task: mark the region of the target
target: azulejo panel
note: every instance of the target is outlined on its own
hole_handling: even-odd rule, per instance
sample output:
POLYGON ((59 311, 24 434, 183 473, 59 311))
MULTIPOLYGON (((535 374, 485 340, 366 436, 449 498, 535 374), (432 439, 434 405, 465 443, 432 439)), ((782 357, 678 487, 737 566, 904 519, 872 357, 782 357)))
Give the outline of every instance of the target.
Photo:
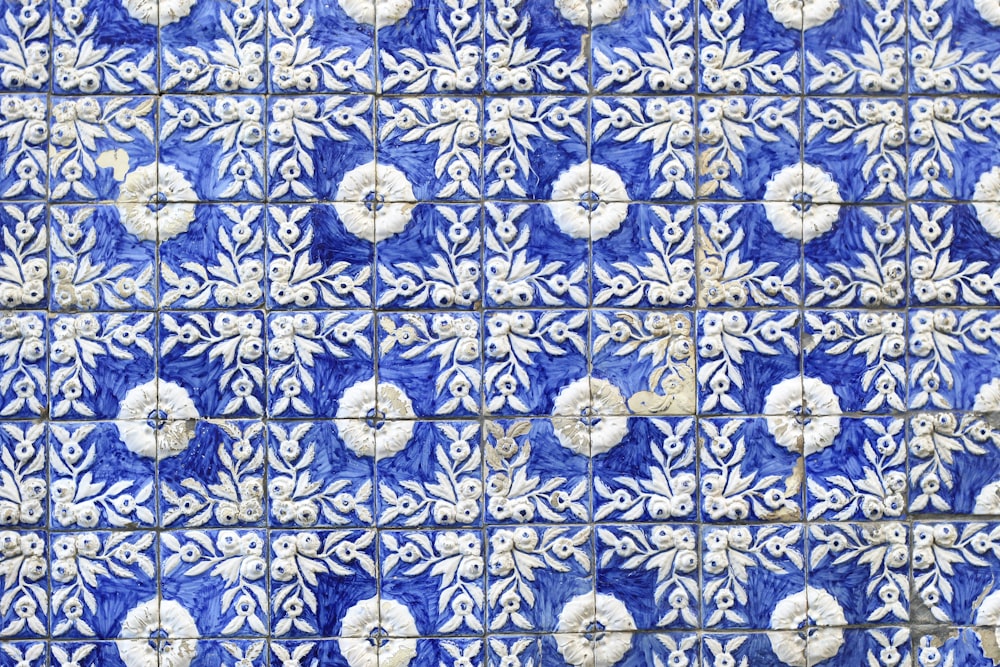
POLYGON ((0 598, 0 665, 455 667, 990 665, 999 660, 1000 370, 1000 152, 1000 6, 990 0, 10 0, 0 11, 0 598))

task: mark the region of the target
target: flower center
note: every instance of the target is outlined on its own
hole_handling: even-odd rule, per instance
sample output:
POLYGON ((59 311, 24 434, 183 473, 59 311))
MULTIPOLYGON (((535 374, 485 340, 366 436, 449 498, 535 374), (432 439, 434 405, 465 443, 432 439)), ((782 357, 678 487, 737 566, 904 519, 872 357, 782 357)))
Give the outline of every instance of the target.
POLYGON ((813 196, 807 192, 798 192, 792 198, 793 206, 802 213, 805 213, 809 211, 813 204, 813 196))
POLYGON ((802 405, 792 408, 792 413, 796 422, 803 426, 808 425, 812 419, 812 408, 807 405, 802 405))
POLYGON ((605 631, 605 625, 596 619, 590 622, 583 633, 585 638, 589 641, 594 642, 598 642, 603 639, 605 631))
POLYGON ((168 415, 164 410, 157 408, 148 413, 146 422, 148 426, 154 430, 161 430, 166 424, 166 420, 168 419, 168 415))
POLYGON ((580 422, 587 426, 592 428, 597 426, 601 420, 601 417, 594 410, 592 406, 587 406, 580 411, 580 422))
POLYGON ((377 648, 385 647, 389 640, 388 634, 386 630, 380 626, 378 626, 371 630, 368 636, 368 641, 371 646, 377 648))
POLYGON ((373 189, 367 193, 363 201, 367 209, 371 212, 376 212, 384 206, 385 200, 385 195, 378 193, 373 189))
POLYGON ((151 648, 158 653, 168 653, 171 649, 171 644, 169 636, 167 632, 161 628, 156 628, 149 633, 148 643, 151 648))
POLYGON ((368 411, 365 420, 370 429, 376 430, 380 429, 385 423, 386 416, 384 412, 376 409, 377 408, 373 408, 368 411))
POLYGON ((588 190, 581 195, 579 201, 580 206, 590 212, 596 211, 601 204, 600 197, 597 193, 591 190, 588 190))
POLYGON ((158 212, 164 208, 167 205, 168 201, 166 194, 162 192, 157 192, 150 197, 147 205, 150 210, 154 212, 158 212))
POLYGON ((798 630, 797 635, 800 639, 806 642, 817 634, 818 629, 813 619, 809 616, 805 616, 797 625, 798 630))

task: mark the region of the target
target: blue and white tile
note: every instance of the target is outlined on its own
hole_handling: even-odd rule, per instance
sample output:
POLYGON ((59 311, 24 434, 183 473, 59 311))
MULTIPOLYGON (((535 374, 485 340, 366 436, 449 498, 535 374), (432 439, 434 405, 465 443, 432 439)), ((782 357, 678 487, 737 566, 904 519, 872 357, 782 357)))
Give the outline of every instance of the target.
POLYGON ((72 531, 149 528, 156 525, 155 455, 151 456, 136 435, 138 424, 130 422, 106 423, 80 423, 50 425, 48 464, 51 528, 72 531))
POLYGON ((815 387, 815 391, 827 393, 820 385, 833 390, 835 397, 824 410, 827 415, 839 412, 898 413, 906 410, 906 380, 907 324, 903 313, 895 311, 805 311, 803 383, 815 387))
MULTIPOLYGON (((587 311, 514 311, 485 311, 483 378, 486 412, 492 415, 549 414, 565 401, 566 409, 576 409, 573 397, 580 393, 575 388, 586 384, 588 348, 587 340, 587 311), (562 402, 557 396, 564 391, 568 391, 562 402)), ((588 386, 578 398, 589 399, 588 386)))
POLYGON ((49 319, 49 374, 50 418, 70 420, 84 418, 132 420, 134 402, 129 399, 139 387, 149 387, 153 381, 155 362, 155 327, 153 314, 98 314, 60 315, 49 319))
POLYGON ((369 458, 348 452, 345 444, 338 436, 334 422, 289 421, 269 424, 267 491, 269 509, 268 524, 274 528, 345 526, 364 526, 373 524, 374 467, 369 458))
POLYGON ((413 208, 408 222, 398 232, 378 239, 377 302, 379 306, 394 309, 471 309, 481 302, 483 289, 482 264, 482 215, 480 207, 473 205, 442 205, 420 204, 413 208))
POLYGON ((378 5, 378 11, 386 11, 378 20, 378 38, 380 49, 380 83, 382 92, 417 94, 475 94, 483 90, 482 40, 484 20, 483 2, 478 0, 418 0, 406 4, 408 8, 405 13, 388 11, 388 5, 378 5))
MULTIPOLYGON (((247 528, 263 525, 267 512, 264 483, 266 445, 263 423, 255 421, 189 420, 175 420, 159 430, 155 441, 159 487, 161 525, 172 528, 227 527, 247 528)), ((177 385, 170 387, 161 385, 157 399, 162 404, 178 403, 177 385)))
POLYGON ((127 201, 142 173, 140 169, 156 162, 156 98, 147 96, 129 97, 55 97, 51 102, 50 150, 48 172, 51 176, 49 186, 49 198, 54 201, 84 201, 118 199, 127 201))
POLYGON ((569 202, 555 202, 548 204, 517 205, 489 203, 485 209, 483 264, 485 268, 486 303, 492 307, 507 308, 553 306, 569 307, 586 305, 588 301, 589 221, 588 212, 569 202))
POLYGON ((716 0, 701 0, 699 11, 700 20, 698 37, 701 80, 699 90, 704 93, 797 93, 801 91, 802 32, 805 28, 830 19, 834 3, 820 3, 806 14, 801 6, 757 0, 737 4, 716 0), (729 54, 734 51, 740 55, 734 57, 729 54), (759 52, 756 58, 750 58, 755 52, 759 52))
MULTIPOLYGON (((145 0, 130 0, 121 3, 93 2, 86 0, 57 0, 52 6, 53 49, 52 56, 53 71, 52 78, 53 92, 71 94, 120 93, 137 94, 158 92, 156 77, 159 14, 156 5, 145 0)), ((191 2, 176 3, 178 10, 190 9, 191 2)))
POLYGON ((263 92, 266 84, 264 66, 266 53, 265 40, 267 33, 267 9, 265 0, 226 0, 212 3, 194 3, 182 17, 181 12, 171 13, 171 6, 159 7, 160 86, 162 91, 181 92, 263 92))
POLYGON ((380 201, 411 201, 412 195, 406 196, 412 187, 403 174, 388 164, 375 164, 374 121, 374 99, 371 95, 301 96, 288 97, 275 95, 268 98, 266 135, 268 187, 269 197, 272 201, 324 200, 351 203, 355 207, 335 206, 340 216, 356 236, 370 240, 370 232, 355 231, 365 207, 357 205, 373 197, 380 201), (353 208, 361 210, 348 218, 347 214, 353 208))
POLYGON ((217 311, 209 317, 203 314, 186 312, 161 313, 159 319, 159 365, 161 378, 182 388, 193 400, 200 417, 241 417, 262 415, 264 411, 263 399, 265 386, 264 361, 266 347, 263 316, 259 311, 217 311))
POLYGON ((407 607, 413 616, 417 632, 422 636, 432 635, 471 634, 483 631, 486 572, 485 559, 486 551, 481 530, 433 531, 381 531, 380 597, 384 600, 392 600, 407 607))
POLYGON ((487 197, 524 199, 538 201, 551 200, 560 201, 577 199, 589 189, 590 164, 587 159, 588 137, 588 104, 585 98, 547 96, 543 97, 486 97, 485 104, 483 139, 485 143, 483 168, 485 193, 487 197), (545 160, 535 159, 544 154, 545 160))
POLYGON ((356 244, 345 224, 344 211, 329 203, 294 205, 272 205, 267 208, 267 277, 268 307, 273 310, 292 310, 315 306, 327 309, 368 307, 372 306, 373 243, 356 244))
POLYGON ((260 201, 264 200, 265 166, 265 137, 273 124, 265 126, 267 113, 262 96, 240 95, 215 97, 179 96, 161 96, 159 146, 162 163, 158 165, 159 188, 172 188, 176 201, 260 201))
POLYGON ((19 5, 12 5, 4 11, 4 21, 0 31, 7 46, 4 53, 0 58, 0 90, 15 92, 26 90, 40 90, 48 87, 50 76, 50 59, 49 32, 51 28, 49 3, 44 0, 30 0, 19 5))
POLYGON ((403 449, 391 455, 381 457, 377 464, 379 482, 376 502, 378 523, 383 526, 418 528, 463 529, 481 526, 483 522, 483 506, 484 490, 482 474, 483 451, 479 424, 471 421, 418 421, 411 426, 413 436, 403 449))
POLYGON ((148 236, 147 217, 130 206, 60 206, 50 208, 50 309, 58 311, 152 310, 156 304, 156 246, 148 236))
POLYGON ((375 398, 367 395, 374 390, 374 360, 372 315, 367 312, 351 311, 317 312, 304 311, 299 313, 269 313, 267 321, 267 391, 270 415, 290 418, 310 416, 320 418, 360 416, 349 412, 349 404, 375 398))
POLYGON ((19 417, 24 418, 38 417, 46 410, 48 403, 48 379, 46 375, 46 366, 48 354, 48 336, 46 330, 45 313, 30 311, 0 317, 0 356, 3 370, 0 374, 0 401, 3 405, 0 414, 5 418, 19 417))
MULTIPOLYGON (((363 640, 368 646, 369 634, 378 627, 380 616, 388 619, 387 601, 379 599, 376 593, 377 561, 376 533, 372 530, 330 530, 310 531, 270 531, 270 594, 271 638, 279 639, 302 637, 346 637, 363 640)), ((393 628, 383 628, 386 635, 393 628)))
POLYGON ((47 187, 49 134, 47 118, 47 103, 44 96, 32 95, 2 94, 0 98, 0 130, 7 140, 0 150, 0 157, 13 169, 5 169, 6 174, 0 177, 0 192, 5 200, 45 200, 48 193, 47 187))
POLYGON ((590 509, 587 456, 590 449, 590 437, 585 427, 579 428, 568 419, 532 419, 513 421, 486 421, 483 453, 486 464, 486 521, 490 524, 506 524, 517 523, 529 525, 536 522, 562 523, 588 521, 590 509))
POLYGON ((330 4, 317 0, 268 0, 270 41, 267 58, 270 92, 292 94, 373 91, 375 59, 374 3, 358 2, 330 4))

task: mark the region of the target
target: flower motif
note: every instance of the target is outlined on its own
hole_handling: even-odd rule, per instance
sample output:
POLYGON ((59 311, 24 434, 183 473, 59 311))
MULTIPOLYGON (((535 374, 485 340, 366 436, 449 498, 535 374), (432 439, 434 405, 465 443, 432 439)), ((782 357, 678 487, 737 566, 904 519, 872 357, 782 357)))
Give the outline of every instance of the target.
POLYGON ((829 21, 840 8, 840 0, 767 0, 768 8, 774 19, 784 27, 793 30, 808 30, 822 25, 829 21))
POLYGON ((558 176, 552 187, 551 201, 548 205, 558 228, 572 238, 590 238, 598 240, 606 237, 618 229, 627 216, 629 197, 623 181, 618 173, 605 166, 586 161, 569 168, 558 176))
POLYGON ((620 18, 627 8, 629 0, 592 0, 589 4, 589 18, 588 14, 588 2, 584 0, 555 0, 555 4, 564 19, 577 26, 588 27, 608 24, 620 18))
POLYGON ((837 220, 842 199, 837 184, 829 173, 808 163, 798 163, 786 167, 773 174, 766 187, 764 197, 765 214, 777 232, 788 239, 808 242, 829 231, 837 220))
MULTIPOLYGON (((1000 237, 1000 167, 995 167, 981 175, 974 189, 973 200, 977 218, 987 233, 995 237, 1000 237)), ((1000 3, 993 2, 998 8, 996 12, 1000 13, 1000 3)))
POLYGON ((988 595, 982 600, 976 613, 975 622, 975 626, 985 626, 994 628, 995 637, 997 642, 1000 643, 1000 591, 994 591, 988 595))
POLYGON ((412 0, 338 0, 339 5, 355 22, 375 26, 377 21, 377 27, 385 27, 393 25, 404 17, 412 7, 412 0))
POLYGON ((344 176, 338 188, 334 207, 346 229, 357 237, 373 243, 390 237, 403 231, 411 219, 416 200, 410 183, 403 172, 389 164, 377 164, 373 161, 348 171, 344 176))
POLYGON ((840 431, 840 402, 831 387, 820 380, 808 377, 802 378, 797 376, 785 380, 772 387, 765 400, 764 411, 767 416, 767 426, 777 443, 789 450, 801 452, 805 455, 821 451, 831 444, 840 431))
POLYGON ((153 163, 138 168, 127 174, 120 188, 117 206, 123 226, 142 241, 165 241, 187 231, 188 227, 195 217, 195 202, 197 195, 182 173, 172 166, 159 163, 153 163))
POLYGON ((185 450, 194 435, 196 421, 199 417, 198 411, 187 391, 177 384, 158 379, 130 389, 122 399, 116 424, 121 439, 130 451, 143 457, 164 459, 179 454, 185 450))
POLYGON ((1000 481, 995 481, 985 485, 980 491, 976 498, 973 513, 991 515, 1000 514, 1000 481))
POLYGON ((773 632, 768 634, 772 649, 781 662, 792 667, 804 667, 820 663, 835 656, 844 642, 842 626, 847 625, 844 611, 836 599, 827 591, 809 586, 804 590, 780 600, 772 612, 770 625, 772 630, 799 631, 806 623, 817 627, 809 629, 808 638, 797 632, 773 632))
POLYGON ((415 413, 411 401, 402 389, 390 383, 376 383, 375 378, 360 381, 345 390, 338 407, 336 427, 346 446, 360 456, 375 456, 380 459, 391 457, 405 449, 413 434, 415 413))
POLYGON ((414 618, 406 606, 394 600, 373 597, 359 602, 350 608, 343 617, 341 633, 343 637, 338 640, 340 650, 351 667, 407 667, 417 654, 417 630, 414 618))
POLYGON ((143 23, 150 25, 158 25, 162 27, 177 22, 188 15, 198 0, 123 0, 123 5, 131 17, 143 23))
POLYGON ((635 621, 624 604, 613 595, 585 593, 572 598, 566 603, 559 615, 555 638, 558 650, 567 663, 576 667, 586 665, 599 665, 611 667, 619 662, 631 647, 632 633, 636 628, 635 621))
POLYGON ((985 21, 994 26, 1000 27, 1000 0, 974 0, 974 7, 985 21))
POLYGON ((983 385, 977 393, 975 397, 973 409, 976 412, 1000 412, 1000 378, 996 378, 983 385))
POLYGON ((176 601, 155 598, 141 604, 129 611, 122 625, 117 645, 120 657, 127 667, 188 667, 195 656, 199 632, 190 613, 176 601))
POLYGON ((616 386, 603 379, 584 377, 563 387, 553 402, 553 415, 561 415, 551 419, 556 436, 561 445, 577 454, 593 456, 607 452, 619 444, 628 432, 625 400, 616 386))

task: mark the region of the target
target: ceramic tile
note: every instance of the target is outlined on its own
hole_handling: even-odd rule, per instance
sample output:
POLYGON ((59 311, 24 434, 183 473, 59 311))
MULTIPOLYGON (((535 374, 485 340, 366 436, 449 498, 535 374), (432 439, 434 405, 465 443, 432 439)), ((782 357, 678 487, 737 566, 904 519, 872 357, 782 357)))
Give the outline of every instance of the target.
POLYGON ((1000 660, 1000 458, 1000 152, 1000 9, 987 0, 12 0, 0 4, 0 633, 0 666, 117 667, 847 667, 988 667, 1000 660))

